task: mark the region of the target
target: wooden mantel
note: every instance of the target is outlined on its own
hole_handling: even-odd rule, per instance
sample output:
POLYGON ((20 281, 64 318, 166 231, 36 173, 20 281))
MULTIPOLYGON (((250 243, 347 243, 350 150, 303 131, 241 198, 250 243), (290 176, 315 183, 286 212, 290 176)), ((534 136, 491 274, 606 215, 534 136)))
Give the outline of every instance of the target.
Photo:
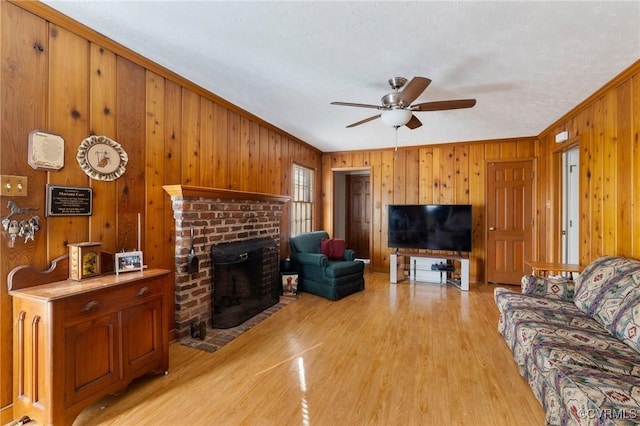
POLYGON ((171 197, 192 198, 205 198, 214 199, 219 198, 226 199, 249 200, 286 203, 290 201, 290 196, 252 192, 205 187, 182 185, 166 185, 162 187, 171 197))

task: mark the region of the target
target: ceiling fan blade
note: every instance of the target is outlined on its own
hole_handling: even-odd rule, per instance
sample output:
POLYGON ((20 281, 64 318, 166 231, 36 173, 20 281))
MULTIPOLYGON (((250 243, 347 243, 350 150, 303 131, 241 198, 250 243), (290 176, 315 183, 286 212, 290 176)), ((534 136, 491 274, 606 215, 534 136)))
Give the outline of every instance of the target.
POLYGON ((462 100, 457 100, 439 101, 429 102, 418 104, 411 106, 411 111, 432 111, 447 110, 456 109, 469 108, 473 107, 476 103, 476 99, 460 99, 462 100))
POLYGON ((399 104, 402 106, 408 106, 423 93, 431 82, 431 80, 427 78, 423 77, 414 77, 404 88, 399 95, 399 104))
POLYGON ((422 126, 422 124, 420 120, 414 115, 412 115, 411 119, 406 124, 407 127, 412 130, 421 126, 422 126))
POLYGON ((371 117, 370 117, 354 123, 346 126, 347 128, 351 128, 374 120, 380 118, 381 115, 376 115, 371 117))
POLYGON ((366 108, 377 109, 382 109, 382 107, 377 105, 363 104, 358 103, 340 102, 331 102, 331 105, 347 106, 356 107, 366 108))

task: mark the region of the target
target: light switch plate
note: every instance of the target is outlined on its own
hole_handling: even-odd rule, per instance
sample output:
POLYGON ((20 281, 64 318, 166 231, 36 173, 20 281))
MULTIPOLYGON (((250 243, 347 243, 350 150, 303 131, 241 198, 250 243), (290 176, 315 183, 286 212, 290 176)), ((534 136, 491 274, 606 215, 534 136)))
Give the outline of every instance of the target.
POLYGON ((15 197, 27 196, 28 192, 28 185, 27 187, 28 180, 26 176, 0 175, 0 196, 15 197))

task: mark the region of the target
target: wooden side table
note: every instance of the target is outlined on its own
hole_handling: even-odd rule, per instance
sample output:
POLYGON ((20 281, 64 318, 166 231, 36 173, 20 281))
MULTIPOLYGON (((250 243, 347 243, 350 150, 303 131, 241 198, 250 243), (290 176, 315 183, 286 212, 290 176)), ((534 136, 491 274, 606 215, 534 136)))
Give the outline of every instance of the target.
POLYGON ((535 262, 527 262, 532 268, 532 275, 547 276, 548 273, 553 272, 559 273, 564 272, 568 272, 571 280, 573 280, 573 272, 579 273, 585 268, 578 264, 572 264, 552 262, 535 262))

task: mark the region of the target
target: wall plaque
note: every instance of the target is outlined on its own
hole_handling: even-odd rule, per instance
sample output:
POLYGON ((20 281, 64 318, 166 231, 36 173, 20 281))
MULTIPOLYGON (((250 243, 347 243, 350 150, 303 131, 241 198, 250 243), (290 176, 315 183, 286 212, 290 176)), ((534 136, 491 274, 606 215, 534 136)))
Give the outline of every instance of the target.
POLYGON ((37 170, 52 170, 57 171, 64 167, 64 155, 65 153, 64 140, 60 135, 34 130, 29 133, 28 146, 28 162, 31 167, 37 170))
POLYGON ((47 185, 46 196, 46 216, 88 216, 92 214, 92 188, 86 187, 78 187, 51 185, 47 185))

